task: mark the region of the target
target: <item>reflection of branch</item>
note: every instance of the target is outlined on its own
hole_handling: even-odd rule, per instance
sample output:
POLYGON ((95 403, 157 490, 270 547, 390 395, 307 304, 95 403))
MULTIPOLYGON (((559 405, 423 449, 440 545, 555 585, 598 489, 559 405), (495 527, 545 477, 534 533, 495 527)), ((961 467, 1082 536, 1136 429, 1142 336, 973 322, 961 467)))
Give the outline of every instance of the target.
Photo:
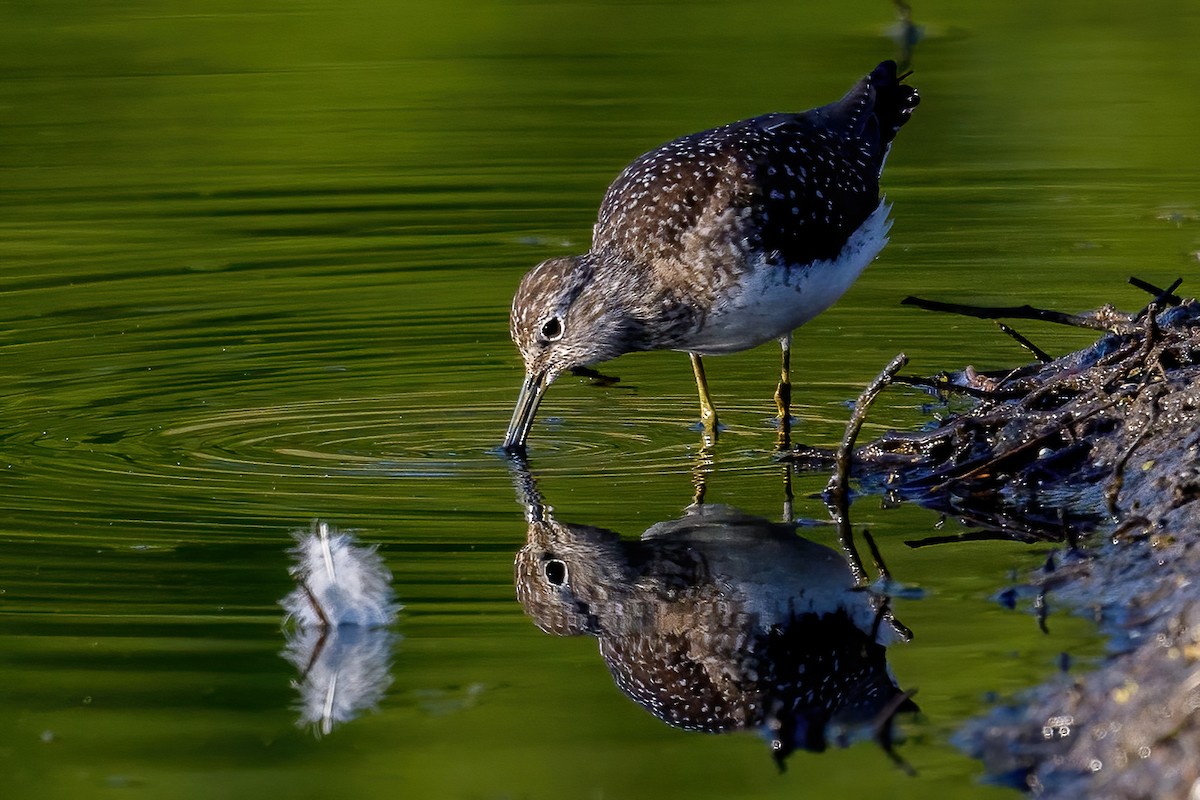
POLYGON ((913 632, 896 617, 891 609, 891 599, 888 593, 893 585, 892 578, 874 538, 867 529, 863 529, 863 536, 871 553, 875 568, 884 588, 884 593, 881 600, 875 601, 877 613, 871 632, 871 639, 877 641, 878 630, 884 621, 889 622, 893 629, 905 643, 913 639, 913 632))
POLYGON ((911 777, 917 774, 915 769, 894 750, 894 724, 896 715, 903 710, 916 708, 911 699, 918 691, 914 688, 895 695, 889 702, 877 715, 874 723, 876 732, 876 740, 894 764, 911 777))
POLYGON ((1047 537, 1029 533, 997 523, 996 528, 1004 528, 998 530, 988 529, 941 535, 931 536, 913 540, 904 540, 907 546, 914 549, 930 546, 968 542, 993 541, 1020 542, 1030 544, 1038 543, 1047 541, 1047 537))
POLYGON ((867 544, 873 560, 876 571, 880 578, 886 582, 891 582, 891 577, 890 572, 883 560, 882 555, 876 543, 874 538, 867 529, 863 529, 863 536, 867 544))
POLYGON ((865 421, 867 411, 877 395, 888 385, 896 374, 907 362, 906 354, 900 353, 888 364, 865 389, 858 399, 835 458, 836 470, 825 491, 830 498, 831 510, 839 529, 839 538, 850 563, 856 579, 860 584, 866 582, 866 573, 861 559, 854 544, 849 522, 849 474, 855 441, 865 421))
MULTIPOLYGON (((826 502, 837 526, 839 541, 857 585, 865 588, 870 583, 864 564, 855 544, 849 511, 850 498, 849 479, 855 442, 864 424, 870 406, 881 391, 893 381, 898 372, 907 362, 907 356, 901 352, 871 382, 858 398, 835 457, 836 469, 826 488, 826 502)), ((911 641, 912 631, 895 617, 890 610, 887 598, 867 589, 876 612, 875 628, 872 632, 873 641, 879 625, 885 618, 892 626, 894 631, 905 641, 911 641)), ((873 539, 868 532, 863 532, 879 575, 885 583, 890 583, 890 576, 873 539)))

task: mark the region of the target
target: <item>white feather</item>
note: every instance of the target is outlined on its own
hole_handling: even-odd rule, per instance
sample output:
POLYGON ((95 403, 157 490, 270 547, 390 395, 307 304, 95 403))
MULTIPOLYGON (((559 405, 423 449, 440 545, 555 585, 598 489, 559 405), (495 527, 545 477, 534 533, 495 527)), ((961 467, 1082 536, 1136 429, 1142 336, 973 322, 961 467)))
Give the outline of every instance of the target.
POLYGON ((360 545, 350 533, 341 533, 324 521, 314 520, 310 530, 295 532, 296 544, 288 551, 294 560, 289 569, 298 586, 280 602, 294 625, 287 630, 284 657, 296 666, 301 676, 294 684, 300 695, 298 724, 328 735, 334 727, 378 706, 391 682, 391 653, 398 636, 386 628, 393 623, 400 608, 391 585, 392 576, 375 547, 360 545))
POLYGON ((297 588, 280 602, 290 617, 301 628, 350 626, 383 627, 392 624, 399 609, 391 584, 392 576, 374 547, 359 545, 351 534, 339 532, 324 521, 316 520, 308 532, 296 532, 297 544, 289 551, 294 562, 289 571, 297 581, 297 588))

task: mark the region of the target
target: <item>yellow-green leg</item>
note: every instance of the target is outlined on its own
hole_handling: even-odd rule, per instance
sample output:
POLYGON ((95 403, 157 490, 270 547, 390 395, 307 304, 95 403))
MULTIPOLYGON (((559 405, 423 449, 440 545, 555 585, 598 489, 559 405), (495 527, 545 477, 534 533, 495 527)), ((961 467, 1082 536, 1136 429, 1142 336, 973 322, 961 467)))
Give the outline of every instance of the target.
POLYGON ((790 407, 791 393, 790 370, 790 354, 791 334, 789 333, 780 339, 782 352, 780 378, 775 395, 775 399, 778 415, 778 449, 785 449, 790 446, 790 407))
POLYGON ((706 494, 708 477, 715 467, 711 451, 702 447, 692 471, 693 494, 692 505, 697 506, 704 504, 706 494))
POLYGON ((701 421, 704 437, 705 446, 715 443, 717 438, 718 424, 717 415, 711 399, 701 358, 699 354, 689 353, 697 385, 700 403, 701 421))

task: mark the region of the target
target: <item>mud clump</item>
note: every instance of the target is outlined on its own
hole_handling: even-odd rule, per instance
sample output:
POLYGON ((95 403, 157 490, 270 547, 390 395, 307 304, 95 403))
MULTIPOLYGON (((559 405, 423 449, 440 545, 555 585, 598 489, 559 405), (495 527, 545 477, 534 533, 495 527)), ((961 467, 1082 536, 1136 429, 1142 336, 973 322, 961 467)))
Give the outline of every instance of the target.
MULTIPOLYGON (((1006 373, 983 375, 969 369, 928 379, 896 378, 955 399, 965 409, 949 415, 928 431, 888 434, 855 450, 849 473, 862 490, 883 493, 945 511, 980 529, 980 536, 1064 542, 1039 575, 1029 576, 1028 590, 1091 613, 1112 640, 1109 657, 1087 675, 1061 675, 965 727, 958 739, 960 746, 983 761, 991 774, 1046 797, 1200 798, 1200 303, 1173 296, 1174 286, 1137 314, 1124 314, 1108 307, 1076 316, 1028 308, 982 309, 912 301, 919 305, 985 317, 1016 316, 1061 322, 1106 331, 1091 347, 1051 360, 1031 345, 1039 362, 1006 373)), ((829 459, 829 454, 798 447, 792 457, 801 465, 829 459)))

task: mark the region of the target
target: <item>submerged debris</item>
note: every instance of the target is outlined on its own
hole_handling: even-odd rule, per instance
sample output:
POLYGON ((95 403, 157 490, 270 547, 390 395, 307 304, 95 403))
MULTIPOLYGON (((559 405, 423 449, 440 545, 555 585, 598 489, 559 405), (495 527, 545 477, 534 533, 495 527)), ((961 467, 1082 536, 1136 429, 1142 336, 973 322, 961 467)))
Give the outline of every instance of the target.
POLYGON ((1031 318, 1106 331, 1091 347, 1051 360, 1031 345, 1038 362, 1003 373, 980 374, 970 369, 933 378, 894 378, 959 401, 965 406, 926 431, 888 434, 855 450, 849 464, 837 465, 834 453, 801 447, 789 456, 799 465, 837 466, 863 490, 883 493, 946 511, 979 528, 981 533, 909 543, 915 545, 982 537, 1065 542, 1070 557, 1054 559, 1031 581, 1041 597, 1048 593, 1093 613, 1114 640, 1113 653, 1096 672, 1078 678, 1062 676, 1021 698, 1021 705, 998 710, 967 728, 960 742, 994 773, 1051 797, 1200 797, 1200 502, 1200 303, 1174 295, 1179 282, 1165 290, 1135 281, 1157 297, 1140 313, 1121 313, 1110 307, 1076 316, 1023 307, 984 309, 913 300, 914 305, 986 318, 1031 318), (1081 534, 1102 531, 1107 538, 1080 546, 1081 534))

